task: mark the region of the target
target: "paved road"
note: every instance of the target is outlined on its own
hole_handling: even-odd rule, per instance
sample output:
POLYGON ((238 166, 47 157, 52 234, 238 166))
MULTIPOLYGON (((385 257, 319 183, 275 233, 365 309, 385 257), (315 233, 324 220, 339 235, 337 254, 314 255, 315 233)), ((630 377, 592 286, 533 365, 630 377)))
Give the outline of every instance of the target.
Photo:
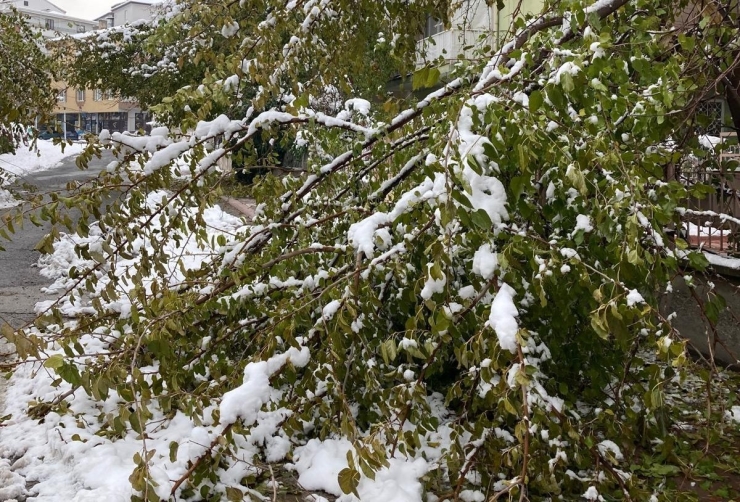
MULTIPOLYGON (((21 327, 33 320, 35 302, 50 298, 41 292, 41 288, 49 284, 50 280, 41 276, 35 265, 40 254, 33 249, 39 241, 50 229, 49 223, 39 228, 27 221, 21 229, 17 229, 12 242, 1 242, 6 252, 0 252, 0 324, 6 323, 15 328, 21 327)), ((74 156, 67 158, 58 166, 50 170, 30 174, 16 180, 13 187, 20 191, 27 190, 42 194, 64 191, 70 180, 83 182, 94 177, 112 161, 112 155, 106 152, 101 159, 93 159, 88 170, 83 171, 76 168, 74 156)), ((0 499, 12 498, 21 501, 25 501, 33 484, 27 484, 23 477, 14 472, 13 459, 2 457, 0 463, 0 499)), ((0 417, 5 409, 3 401, 5 396, 5 379, 0 377, 0 417)), ((4 361, 2 356, 12 352, 12 348, 0 337, 0 362, 4 361)), ((0 210, 0 217, 8 211, 0 210)))
MULTIPOLYGON (((43 227, 37 227, 27 221, 21 230, 17 229, 12 242, 1 242, 6 252, 0 252, 0 322, 5 322, 14 327, 19 327, 33 319, 33 308, 36 302, 45 298, 40 289, 49 284, 49 280, 40 276, 35 265, 40 254, 33 248, 49 230, 48 224, 43 227)), ((58 167, 24 176, 15 182, 16 187, 31 185, 35 187, 35 192, 46 194, 55 191, 63 191, 70 181, 84 181, 94 177, 112 161, 112 155, 106 151, 101 159, 92 159, 89 170, 81 171, 75 164, 74 157, 68 157, 58 167)), ((7 212, 3 210, 0 214, 7 212)))

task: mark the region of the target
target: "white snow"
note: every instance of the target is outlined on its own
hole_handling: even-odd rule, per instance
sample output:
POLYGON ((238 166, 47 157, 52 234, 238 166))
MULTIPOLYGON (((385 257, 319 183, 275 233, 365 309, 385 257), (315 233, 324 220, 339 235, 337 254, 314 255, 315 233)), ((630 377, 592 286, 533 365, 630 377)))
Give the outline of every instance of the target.
POLYGON ((389 460, 390 465, 377 471, 374 480, 362 475, 357 490, 359 497, 343 494, 338 482, 338 473, 347 466, 347 454, 356 450, 346 438, 324 440, 312 439, 304 446, 296 448, 294 456, 295 461, 292 467, 298 474, 298 482, 305 490, 321 490, 338 497, 341 502, 367 501, 382 502, 422 502, 422 486, 419 480, 430 468, 423 458, 412 460, 398 456, 389 460))
POLYGON ((517 350, 518 344, 516 335, 519 329, 518 320, 517 322, 518 311, 513 301, 516 292, 508 284, 502 283, 491 305, 491 311, 487 324, 493 328, 498 338, 499 344, 502 349, 507 350, 514 354, 517 350))
POLYGON ((590 486, 583 495, 583 498, 592 501, 602 500, 602 498, 599 494, 597 490, 594 486, 590 486))
POLYGON ((635 289, 629 291, 627 298, 627 305, 632 306, 645 303, 645 301, 641 294, 635 289))
POLYGON ((37 151, 33 151, 29 147, 23 146, 19 147, 15 154, 6 154, 0 155, 0 171, 11 175, 20 176, 24 176, 32 173, 51 169, 59 165, 65 158, 76 155, 82 152, 84 145, 77 143, 71 145, 65 144, 64 151, 62 151, 61 146, 53 144, 53 142, 48 140, 37 140, 37 151))
POLYGON ((475 253, 473 259, 473 264, 472 268, 474 273, 481 276, 483 279, 488 280, 492 277, 498 267, 498 259, 496 254, 489 243, 484 243, 475 253))
POLYGON ((220 420, 222 424, 233 424, 237 419, 241 419, 246 426, 251 425, 256 421, 258 413, 264 404, 268 402, 274 390, 270 385, 269 378, 279 370, 289 361, 296 367, 302 367, 308 364, 310 357, 308 348, 303 347, 300 351, 292 347, 288 352, 274 356, 267 361, 251 362, 245 366, 243 384, 239 387, 228 392, 224 395, 220 405, 220 420))
POLYGON ((612 455, 616 461, 620 461, 624 459, 623 455, 620 448, 614 442, 610 440, 605 440, 600 442, 597 446, 599 451, 603 456, 607 456, 608 453, 612 455))
POLYGON ((438 293, 443 293, 446 282, 446 276, 442 274, 441 278, 437 279, 433 278, 431 270, 432 270, 433 264, 429 263, 428 266, 428 272, 427 279, 423 288, 420 295, 423 299, 427 300, 431 298, 433 294, 438 293))
POLYGON ((721 266, 737 270, 740 270, 740 259, 721 256, 713 253, 705 252, 704 255, 708 260, 711 265, 721 266))
MULTIPOLYGON (((0 155, 0 186, 9 184, 19 177, 27 176, 32 173, 51 169, 58 166, 65 158, 79 154, 84 147, 77 143, 70 145, 66 144, 63 152, 61 145, 56 145, 50 140, 38 140, 36 150, 31 150, 29 146, 21 145, 14 154, 10 153, 0 155)), ((7 190, 0 187, 0 210, 16 206, 21 203, 7 190)))
POLYGON ((730 421, 740 424, 740 406, 736 405, 731 407, 731 409, 726 411, 726 418, 730 421))
POLYGON ((573 234, 581 230, 586 233, 593 231, 593 226, 591 217, 587 215, 579 214, 576 218, 576 225, 574 229, 573 234))

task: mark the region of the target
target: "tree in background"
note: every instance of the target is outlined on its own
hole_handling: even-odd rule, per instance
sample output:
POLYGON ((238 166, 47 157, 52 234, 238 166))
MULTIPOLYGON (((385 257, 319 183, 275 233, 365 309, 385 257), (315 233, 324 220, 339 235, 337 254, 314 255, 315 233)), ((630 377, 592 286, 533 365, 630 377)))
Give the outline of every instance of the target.
POLYGON ((41 47, 39 34, 30 29, 21 15, 12 10, 0 11, 0 153, 14 152, 18 144, 26 138, 28 125, 35 125, 37 119, 47 116, 51 112, 57 96, 51 86, 52 76, 52 66, 41 47))
MULTIPOLYGON (((687 463, 680 424, 688 420, 709 441, 732 441, 732 433, 721 426, 729 393, 712 362, 701 368, 686 358, 687 341, 657 306, 677 276, 696 282, 709 261, 671 231, 684 225, 687 197, 705 194, 708 187, 664 179, 669 166, 718 167, 714 153, 702 149, 696 136, 697 108, 737 66, 738 14, 732 3, 637 0, 547 2, 542 14, 514 21, 511 40, 455 67, 451 81, 414 103, 331 98, 364 67, 368 47, 387 47, 408 68, 426 15, 446 19, 450 4, 434 0, 212 1, 177 2, 147 43, 177 49, 177 58, 165 50, 151 68, 199 65, 200 80, 169 91, 154 108, 166 125, 145 138, 105 133, 86 155, 111 147, 120 159, 93 184, 101 190, 58 198, 44 215, 63 222, 58 208, 73 207, 84 213, 75 235, 47 239, 38 246, 47 253, 75 249, 54 287, 66 294, 27 330, 12 336, 20 355, 56 371, 57 399, 32 404, 29 415, 72 414, 60 433, 84 444, 141 442, 130 476, 134 500, 242 498, 253 489, 267 491, 272 464, 291 462, 302 486, 376 501, 392 494, 404 500, 589 499, 653 500, 661 489, 662 476, 687 463), (267 143, 287 127, 309 154, 306 176, 267 180, 256 195, 260 203, 254 223, 219 226, 209 206, 218 200, 218 160, 257 138, 267 143), (356 43, 365 20, 374 19, 384 36, 356 43), (704 401, 682 394, 686 383, 709 389, 704 401), (101 214, 107 187, 119 197, 101 214), (186 179, 176 191, 169 190, 175 178, 186 179)), ((722 341, 714 326, 724 301, 711 290, 702 301, 714 344, 722 341)), ((416 72, 416 86, 435 86, 440 72, 426 67, 416 72)))

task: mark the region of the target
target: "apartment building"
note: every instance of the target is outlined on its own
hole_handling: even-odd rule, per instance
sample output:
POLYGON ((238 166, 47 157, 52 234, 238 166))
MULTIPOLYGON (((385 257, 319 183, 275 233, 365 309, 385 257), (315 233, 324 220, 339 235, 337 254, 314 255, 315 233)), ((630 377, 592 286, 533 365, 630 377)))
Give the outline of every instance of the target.
MULTIPOLYGON (((57 105, 55 110, 57 122, 65 129, 72 127, 78 132, 91 133, 98 133, 104 129, 121 132, 128 131, 149 130, 148 123, 151 119, 150 114, 142 109, 136 101, 108 93, 98 89, 82 89, 72 88, 60 83, 57 105)), ((155 14, 155 0, 145 1, 126 1, 113 5, 110 11, 90 21, 99 29, 124 25, 139 20, 150 20, 155 14)))
POLYGON ((0 11, 13 7, 27 18, 29 25, 39 30, 45 38, 57 37, 61 34, 72 35, 95 30, 98 26, 97 22, 67 15, 65 10, 46 0, 5 0, 0 2, 0 11))
POLYGON ((110 11, 95 19, 99 24, 101 28, 118 26, 134 22, 140 20, 149 20, 153 18, 156 13, 156 5, 157 0, 128 0, 116 4, 112 6, 110 11))
MULTIPOLYGON (((150 120, 149 114, 141 109, 137 102, 106 93, 98 89, 79 89, 68 86, 65 82, 57 82, 53 84, 58 91, 57 103, 53 112, 59 129, 65 132, 72 129, 81 133, 97 133, 104 129, 121 132, 147 129, 147 124, 150 120)), ((29 25, 39 30, 44 38, 53 39, 65 35, 77 35, 110 26, 116 26, 140 19, 150 19, 153 15, 153 2, 139 1, 127 1, 114 5, 110 12, 94 20, 89 20, 68 16, 65 11, 47 0, 0 0, 0 9, 8 9, 13 7, 27 18, 29 25)))
POLYGON ((505 0, 503 9, 497 9, 495 2, 489 6, 485 0, 465 0, 453 14, 449 28, 446 29, 442 22, 433 18, 428 18, 423 35, 417 45, 418 51, 417 62, 419 66, 442 57, 448 66, 462 59, 474 57, 476 49, 485 46, 497 47, 506 36, 513 18, 515 14, 523 15, 541 12, 545 0, 505 0))

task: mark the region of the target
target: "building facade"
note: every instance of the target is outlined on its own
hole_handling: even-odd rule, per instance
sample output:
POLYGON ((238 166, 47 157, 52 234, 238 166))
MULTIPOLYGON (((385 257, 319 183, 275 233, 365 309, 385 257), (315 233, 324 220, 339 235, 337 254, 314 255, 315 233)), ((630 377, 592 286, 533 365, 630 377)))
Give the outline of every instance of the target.
POLYGON ((505 0, 503 9, 498 9, 495 4, 489 6, 485 0, 465 0, 453 15, 448 30, 441 21, 430 17, 427 21, 424 32, 417 45, 417 63, 420 67, 428 62, 437 61, 441 56, 448 65, 462 59, 475 57, 476 49, 485 46, 497 47, 505 39, 517 7, 520 15, 539 13, 544 5, 544 0, 505 0))
POLYGON ((111 7, 111 11, 95 19, 104 28, 118 26, 141 20, 149 21, 153 18, 156 12, 155 0, 150 1, 142 0, 128 0, 116 4, 111 7))
MULTIPOLYGON (((54 86, 58 92, 57 103, 53 112, 55 116, 55 127, 63 131, 75 130, 79 133, 98 133, 104 129, 121 132, 148 129, 147 123, 150 119, 148 113, 142 111, 138 103, 105 93, 98 89, 79 89, 68 86, 65 82, 54 82, 54 86)), ((0 10, 14 8, 26 17, 29 25, 39 31, 45 39, 52 39, 67 35, 77 35, 108 27, 107 21, 101 23, 101 19, 109 17, 114 26, 127 23, 126 19, 135 21, 141 19, 149 20, 153 16, 152 3, 140 1, 129 1, 114 5, 111 12, 95 20, 89 20, 68 16, 65 11, 47 0, 2 0, 0 4, 0 10)))
POLYGON ((78 89, 67 86, 63 83, 56 83, 59 94, 54 112, 58 126, 65 131, 73 129, 80 134, 87 133, 97 134, 104 129, 120 132, 129 131, 148 130, 149 114, 141 110, 137 103, 131 101, 123 100, 97 89, 78 89))
POLYGON ((27 18, 28 24, 34 28, 39 30, 45 38, 53 38, 62 35, 73 35, 95 30, 98 26, 97 22, 67 15, 65 10, 46 0, 8 0, 0 3, 0 9, 6 9, 13 7, 27 18))

